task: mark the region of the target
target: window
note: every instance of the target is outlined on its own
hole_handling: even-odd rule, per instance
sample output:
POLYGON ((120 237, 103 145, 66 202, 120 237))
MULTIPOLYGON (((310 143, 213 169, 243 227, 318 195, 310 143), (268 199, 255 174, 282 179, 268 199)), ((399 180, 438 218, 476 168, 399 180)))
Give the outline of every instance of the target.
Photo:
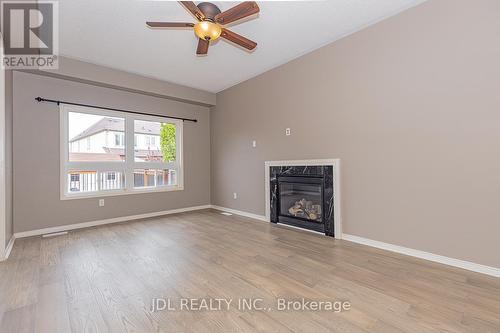
POLYGON ((115 138, 115 146, 119 147, 123 147, 124 146, 125 136, 123 133, 116 133, 114 134, 115 138))
POLYGON ((91 108, 61 105, 61 199, 110 195, 130 194, 147 192, 183 190, 182 165, 182 121, 161 117, 145 116, 91 108))

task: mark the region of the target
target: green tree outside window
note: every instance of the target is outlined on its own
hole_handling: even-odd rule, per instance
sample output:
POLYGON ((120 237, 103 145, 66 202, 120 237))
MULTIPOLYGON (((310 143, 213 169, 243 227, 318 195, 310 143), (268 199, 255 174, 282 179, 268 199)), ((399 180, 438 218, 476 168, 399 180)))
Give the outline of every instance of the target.
POLYGON ((163 155, 163 161, 167 162, 176 161, 176 125, 167 123, 162 123, 160 131, 160 143, 161 151, 163 155))

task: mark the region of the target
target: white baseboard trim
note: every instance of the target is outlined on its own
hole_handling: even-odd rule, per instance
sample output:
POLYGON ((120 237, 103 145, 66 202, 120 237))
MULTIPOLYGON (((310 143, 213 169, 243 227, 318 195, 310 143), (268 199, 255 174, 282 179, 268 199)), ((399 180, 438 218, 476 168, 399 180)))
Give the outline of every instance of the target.
POLYGON ((207 209, 211 208, 211 205, 204 205, 200 206, 196 206, 183 208, 164 211, 127 216, 106 219, 73 224, 55 227, 46 228, 22 232, 15 233, 14 236, 16 238, 22 238, 42 235, 44 234, 55 233, 78 229, 108 224, 123 222, 140 219, 155 217, 198 210, 207 209))
POLYGON ((500 277, 500 268, 493 267, 462 260, 452 258, 423 251, 413 249, 396 245, 347 234, 343 234, 341 239, 348 241, 373 247, 385 250, 419 258, 455 267, 471 271, 496 277, 500 277))
POLYGON ((4 257, 2 258, 0 258, 0 262, 1 261, 7 260, 10 254, 14 244, 15 240, 15 236, 13 235, 10 239, 8 244, 7 245, 5 250, 4 257))
POLYGON ((42 238, 48 238, 55 237, 63 235, 67 235, 68 233, 68 231, 62 231, 60 232, 45 234, 42 235, 42 238))
POLYGON ((266 222, 269 222, 264 215, 260 215, 246 212, 228 208, 215 205, 211 205, 211 208, 217 210, 225 212, 228 212, 237 215, 254 219, 266 222))

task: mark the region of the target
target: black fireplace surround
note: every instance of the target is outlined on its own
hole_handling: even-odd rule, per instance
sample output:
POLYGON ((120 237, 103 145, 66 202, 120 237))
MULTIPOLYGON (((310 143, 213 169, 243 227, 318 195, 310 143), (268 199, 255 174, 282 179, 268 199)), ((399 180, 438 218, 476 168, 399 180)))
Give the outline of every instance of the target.
POLYGON ((273 223, 280 223, 315 231, 323 233, 328 236, 334 237, 333 190, 333 166, 271 166, 270 171, 270 221, 273 223))

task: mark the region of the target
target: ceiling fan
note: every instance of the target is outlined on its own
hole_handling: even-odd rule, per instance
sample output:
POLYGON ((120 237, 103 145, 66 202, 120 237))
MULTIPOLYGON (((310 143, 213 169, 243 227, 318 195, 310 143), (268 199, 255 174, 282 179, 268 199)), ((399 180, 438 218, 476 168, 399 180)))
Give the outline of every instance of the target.
POLYGON ((260 10, 256 2, 252 1, 243 2, 223 12, 214 4, 207 2, 202 2, 197 5, 191 1, 179 1, 199 22, 195 23, 169 22, 145 22, 150 28, 194 28, 194 32, 199 39, 196 54, 201 55, 207 54, 210 41, 213 41, 220 37, 230 41, 249 50, 253 50, 258 44, 242 36, 231 31, 223 26, 257 13, 260 10))

